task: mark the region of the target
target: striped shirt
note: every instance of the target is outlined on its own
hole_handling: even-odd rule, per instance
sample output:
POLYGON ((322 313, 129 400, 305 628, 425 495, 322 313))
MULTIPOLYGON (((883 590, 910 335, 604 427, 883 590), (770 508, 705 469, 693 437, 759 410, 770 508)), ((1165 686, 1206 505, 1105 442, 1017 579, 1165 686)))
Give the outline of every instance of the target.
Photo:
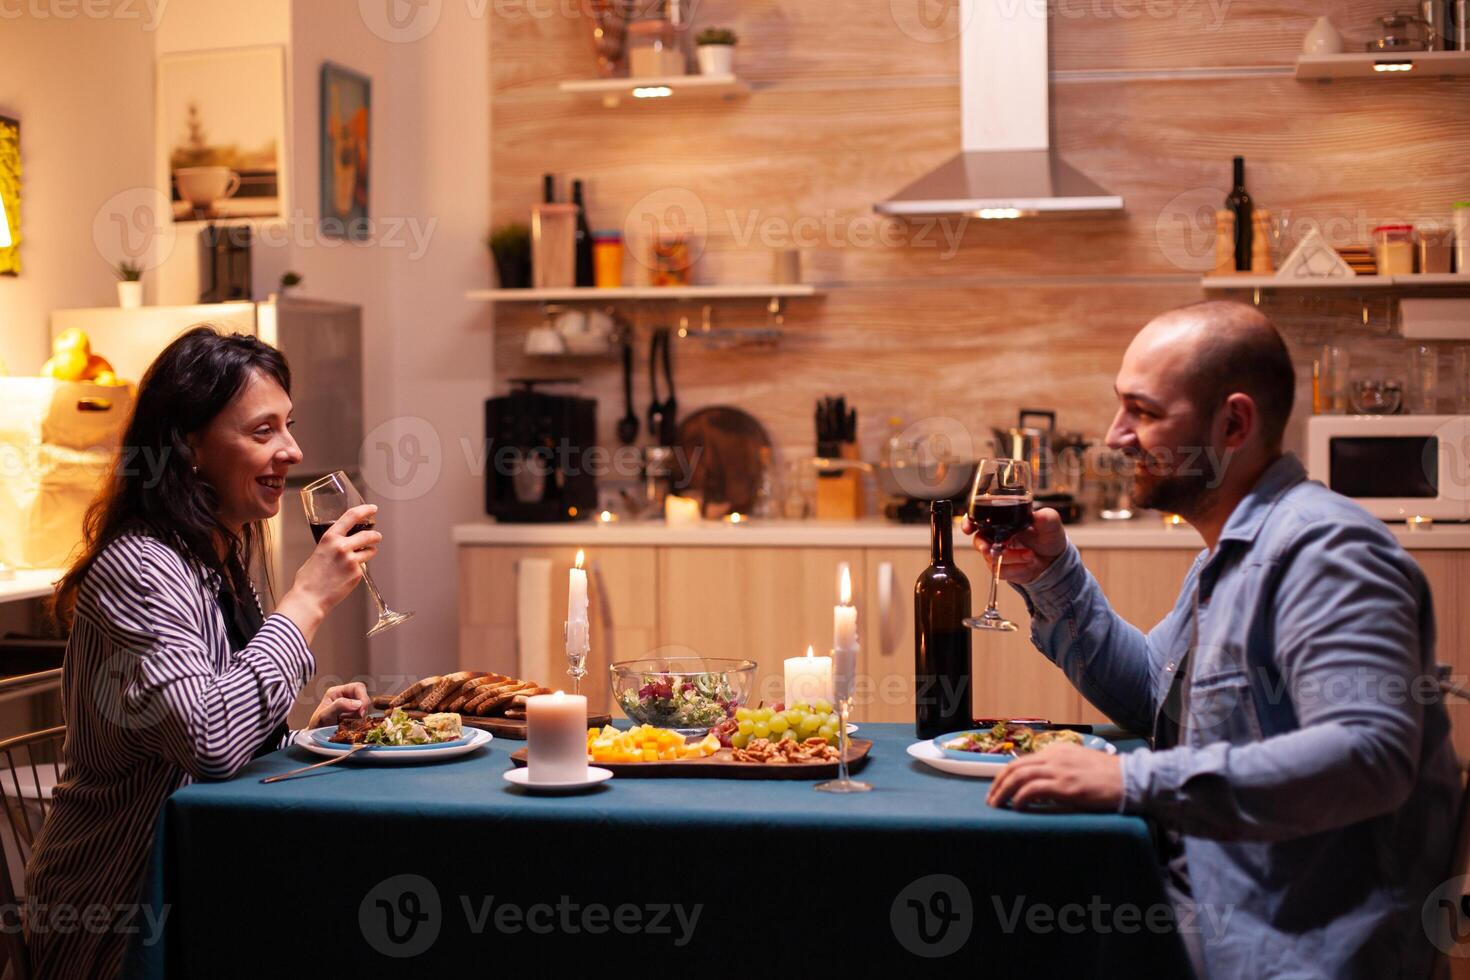
POLYGON ((247 646, 233 654, 217 599, 221 579, 156 538, 129 533, 102 550, 80 588, 64 663, 65 771, 27 871, 27 935, 37 976, 49 980, 115 978, 132 930, 143 922, 136 907, 157 819, 167 796, 192 780, 227 779, 245 765, 286 716, 316 664, 298 627, 283 615, 270 615, 247 646), (89 909, 95 922, 107 921, 108 927, 85 926, 89 909))

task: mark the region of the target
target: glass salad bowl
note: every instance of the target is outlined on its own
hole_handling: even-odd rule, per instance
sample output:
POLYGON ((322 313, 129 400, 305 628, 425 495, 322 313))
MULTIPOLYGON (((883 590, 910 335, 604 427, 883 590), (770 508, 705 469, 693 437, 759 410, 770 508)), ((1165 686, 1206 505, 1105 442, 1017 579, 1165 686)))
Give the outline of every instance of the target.
POLYGON ((733 715, 736 710, 744 705, 754 684, 756 665, 753 661, 696 657, 666 657, 617 662, 610 666, 612 689, 615 701, 630 721, 674 730, 685 735, 701 735, 733 715))

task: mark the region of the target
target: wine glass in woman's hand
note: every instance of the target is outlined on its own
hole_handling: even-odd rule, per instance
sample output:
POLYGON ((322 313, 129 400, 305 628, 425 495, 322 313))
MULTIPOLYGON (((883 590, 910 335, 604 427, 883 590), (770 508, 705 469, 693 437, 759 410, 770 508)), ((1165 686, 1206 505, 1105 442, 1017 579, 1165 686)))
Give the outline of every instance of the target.
MULTIPOLYGON (((301 490, 304 509, 314 535, 319 543, 350 510, 364 506, 363 498, 343 471, 337 471, 313 482, 301 490)), ((379 617, 375 625, 368 631, 367 636, 374 636, 406 621, 413 616, 412 612, 401 613, 393 611, 386 605, 367 568, 364 561, 361 566, 363 578, 378 607, 379 617)), ((355 523, 342 534, 348 538, 374 529, 374 522, 369 519, 355 523)))

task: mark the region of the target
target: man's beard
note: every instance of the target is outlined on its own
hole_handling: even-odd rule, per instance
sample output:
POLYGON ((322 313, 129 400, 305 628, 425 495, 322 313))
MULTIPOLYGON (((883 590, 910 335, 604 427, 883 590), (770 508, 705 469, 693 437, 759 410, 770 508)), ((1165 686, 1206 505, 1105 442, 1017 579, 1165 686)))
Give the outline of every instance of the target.
POLYGON ((1164 472, 1162 460, 1145 455, 1136 459, 1136 465, 1132 501, 1136 506, 1191 518, 1207 510, 1218 492, 1218 477, 1201 464, 1204 454, 1176 453, 1185 472, 1164 472), (1140 464, 1144 472, 1137 472, 1140 464))

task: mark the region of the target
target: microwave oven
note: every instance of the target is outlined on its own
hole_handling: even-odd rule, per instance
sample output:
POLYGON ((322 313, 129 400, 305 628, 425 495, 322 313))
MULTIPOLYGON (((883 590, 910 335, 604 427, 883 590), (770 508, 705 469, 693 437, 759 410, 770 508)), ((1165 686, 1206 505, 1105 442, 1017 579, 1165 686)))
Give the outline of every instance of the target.
POLYGON ((1420 516, 1442 521, 1470 521, 1470 415, 1314 415, 1307 425, 1307 468, 1310 477, 1351 498, 1373 514, 1387 521, 1403 521, 1420 516))

